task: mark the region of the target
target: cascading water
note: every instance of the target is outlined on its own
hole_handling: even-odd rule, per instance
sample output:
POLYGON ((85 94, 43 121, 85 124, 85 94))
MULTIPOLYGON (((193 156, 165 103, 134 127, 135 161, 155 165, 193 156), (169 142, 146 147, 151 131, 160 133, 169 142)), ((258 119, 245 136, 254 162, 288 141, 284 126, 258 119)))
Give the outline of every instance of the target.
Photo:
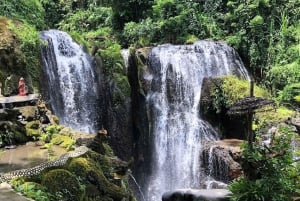
POLYGON ((121 52, 121 54, 124 60, 125 65, 126 69, 128 67, 128 63, 129 53, 130 55, 129 49, 122 49, 121 52))
POLYGON ((215 188, 215 186, 218 186, 218 188, 227 186, 227 184, 229 180, 228 175, 229 169, 228 164, 229 166, 229 162, 223 160, 219 157, 217 152, 223 152, 220 150, 216 149, 216 147, 215 145, 211 145, 209 150, 208 157, 208 178, 206 182, 205 183, 206 188, 209 189, 215 188))
POLYGON ((41 31, 41 39, 46 43, 42 47, 42 52, 43 70, 45 77, 45 85, 48 99, 54 113, 59 117, 61 124, 69 126, 74 129, 86 132, 93 132, 98 129, 99 115, 100 79, 95 67, 93 59, 88 54, 83 51, 82 47, 75 43, 67 33, 57 30, 41 31))
POLYGON ((204 77, 216 77, 224 75, 233 74, 244 78, 249 79, 247 72, 236 52, 231 48, 221 42, 199 41, 192 45, 184 45, 180 46, 164 45, 153 48, 149 56, 149 70, 152 75, 151 88, 147 98, 152 123, 151 127, 153 136, 152 175, 147 179, 149 182, 144 190, 147 201, 156 201, 161 200, 161 196, 164 192, 180 188, 196 188, 200 186, 201 180, 204 176, 200 169, 200 155, 201 149, 204 143, 217 139, 215 132, 208 123, 202 120, 199 114, 202 82, 204 77))

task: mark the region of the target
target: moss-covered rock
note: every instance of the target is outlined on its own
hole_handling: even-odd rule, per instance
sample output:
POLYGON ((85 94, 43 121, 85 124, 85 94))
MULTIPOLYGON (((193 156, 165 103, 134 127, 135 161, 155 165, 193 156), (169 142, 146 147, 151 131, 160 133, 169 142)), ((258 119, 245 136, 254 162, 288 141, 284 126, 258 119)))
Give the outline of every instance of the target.
POLYGON ((59 119, 56 115, 52 115, 52 116, 54 123, 59 124, 59 119))
POLYGON ((0 147, 8 145, 16 144, 20 143, 24 143, 28 141, 29 139, 26 135, 25 130, 23 127, 18 124, 14 122, 8 121, 0 121, 0 147))
MULTIPOLYGON (((52 167, 48 167, 38 174, 26 177, 22 177, 14 179, 10 182, 17 191, 24 192, 25 185, 30 188, 30 194, 34 195, 38 193, 42 193, 42 195, 46 195, 44 201, 55 201, 59 200, 64 201, 99 201, 133 201, 134 199, 131 192, 125 175, 122 177, 118 178, 117 183, 113 176, 116 171, 117 170, 124 168, 126 163, 115 158, 111 158, 97 153, 93 151, 89 151, 79 157, 75 158, 70 157, 66 163, 59 167, 54 166, 52 167)), ((33 198, 39 201, 43 199, 33 198)))
POLYGON ((260 129, 267 129, 271 127, 271 126, 275 126, 278 124, 282 122, 286 122, 286 121, 294 116, 295 116, 295 111, 294 111, 282 106, 279 106, 281 107, 271 109, 269 110, 256 113, 255 112, 254 119, 254 124, 253 129, 257 130, 260 129))
POLYGON ((56 169, 48 172, 43 176, 42 181, 42 185, 46 187, 50 193, 56 196, 58 200, 67 201, 80 201, 81 193, 80 189, 80 185, 77 179, 77 177, 68 171, 63 169, 56 169))
POLYGON ((41 123, 38 121, 30 121, 32 122, 28 122, 25 127, 26 129, 26 135, 32 137, 37 138, 41 135, 41 131, 40 129, 41 123))
POLYGON ((106 178, 100 166, 94 163, 89 159, 83 158, 78 158, 76 159, 72 159, 68 166, 68 169, 75 174, 81 178, 85 179, 87 181, 91 184, 97 186, 97 188, 103 195, 108 194, 109 197, 113 198, 113 200, 122 200, 122 198, 126 198, 128 196, 126 192, 118 186, 110 182, 107 177, 106 178))
POLYGON ((19 130, 17 125, 16 125, 17 128, 13 130, 14 136, 14 138, 15 142, 19 144, 27 142, 30 140, 23 130, 25 129, 21 128, 19 130))
MULTIPOLYGON (((238 78, 234 76, 224 76, 226 77, 219 78, 214 81, 213 80, 213 85, 211 87, 210 92, 213 98, 213 105, 217 112, 218 111, 223 107, 228 108, 234 103, 238 100, 242 99, 246 97, 250 96, 250 82, 247 80, 243 80, 238 78)), ((262 88, 255 85, 254 88, 254 96, 256 97, 271 98, 271 94, 270 94, 265 90, 262 88)))
MULTIPOLYGON (((95 188, 92 192, 100 191, 101 195, 106 196, 112 200, 116 200, 129 199, 129 193, 125 191, 122 187, 116 185, 110 181, 112 178, 113 170, 111 166, 109 159, 94 152, 88 152, 87 157, 74 158, 70 160, 67 165, 67 169, 71 172, 78 176, 82 179, 87 183, 97 187, 97 191, 95 188)), ((92 190, 90 187, 88 191, 92 190)), ((85 195, 88 196, 90 195, 85 195)))
MULTIPOLYGON (((227 76, 219 78, 208 78, 204 79, 202 88, 200 108, 203 118, 208 121, 221 133, 221 137, 230 138, 245 139, 247 130, 247 116, 242 114, 240 115, 228 115, 227 112, 231 105, 236 102, 236 101, 250 96, 250 82, 247 80, 243 80, 238 78, 234 76, 227 76)), ((254 96, 256 97, 271 98, 271 95, 265 90, 255 85, 254 88, 254 96)))
POLYGON ((75 140, 68 136, 57 134, 53 134, 52 138, 50 142, 51 143, 55 145, 58 145, 68 150, 71 150, 73 145, 75 144, 75 140))

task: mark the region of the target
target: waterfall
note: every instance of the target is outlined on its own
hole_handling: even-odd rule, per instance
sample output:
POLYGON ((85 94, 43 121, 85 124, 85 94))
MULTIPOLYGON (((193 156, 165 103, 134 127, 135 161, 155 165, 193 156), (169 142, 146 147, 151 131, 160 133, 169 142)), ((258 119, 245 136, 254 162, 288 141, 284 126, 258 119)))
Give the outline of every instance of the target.
POLYGON ((209 150, 208 157, 208 162, 207 160, 208 166, 208 178, 206 182, 206 188, 209 189, 213 188, 215 186, 213 185, 219 184, 224 186, 225 184, 226 183, 228 183, 229 178, 228 177, 229 168, 228 163, 230 163, 219 157, 222 155, 223 151, 219 149, 218 148, 217 150, 215 145, 212 145, 209 150), (223 183, 221 182, 225 182, 225 183, 223 183))
POLYGON ((67 33, 57 30, 41 31, 41 39, 45 42, 42 46, 42 55, 44 79, 43 83, 49 103, 50 104, 55 115, 59 117, 61 124, 72 127, 74 129, 86 132, 93 132, 98 128, 99 116, 99 100, 100 92, 99 88, 100 84, 100 79, 95 67, 93 58, 83 51, 82 47, 73 41, 71 37, 67 33))
POLYGON ((151 124, 151 132, 153 139, 152 173, 147 180, 149 181, 144 190, 147 201, 154 201, 161 200, 161 196, 164 192, 181 188, 199 188, 204 173, 200 171, 201 154, 201 149, 205 143, 216 140, 217 136, 215 132, 208 123, 201 119, 199 103, 200 102, 202 82, 204 77, 216 77, 224 75, 233 74, 249 80, 247 72, 237 53, 225 44, 220 42, 200 41, 190 45, 183 45, 179 46, 167 45, 163 45, 153 48, 149 55, 149 70, 152 76, 151 89, 147 97, 147 101, 152 121, 151 124))
POLYGON ((125 65, 126 68, 128 68, 128 64, 129 54, 130 54, 129 49, 122 49, 121 52, 121 54, 123 58, 125 65))

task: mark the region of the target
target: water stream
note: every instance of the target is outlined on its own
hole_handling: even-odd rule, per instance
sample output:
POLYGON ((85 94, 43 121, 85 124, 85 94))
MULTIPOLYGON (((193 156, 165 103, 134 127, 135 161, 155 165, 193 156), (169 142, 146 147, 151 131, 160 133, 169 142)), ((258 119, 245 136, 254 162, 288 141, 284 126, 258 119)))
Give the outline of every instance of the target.
POLYGON ((148 95, 147 99, 152 121, 151 127, 153 136, 153 154, 151 167, 152 173, 147 180, 149 181, 144 190, 147 201, 154 201, 161 200, 161 197, 164 192, 181 188, 199 188, 204 179, 207 175, 200 171, 201 161, 201 150, 204 144, 210 141, 214 141, 218 138, 216 133, 208 123, 201 119, 199 103, 200 103, 202 83, 204 77, 217 77, 230 74, 233 74, 246 79, 249 79, 247 72, 236 52, 225 44, 220 42, 200 41, 192 45, 172 46, 174 45, 163 45, 153 48, 149 56, 149 69, 152 76, 151 90, 148 95))
POLYGON ((83 48, 72 40, 71 36, 64 32, 56 30, 50 30, 41 32, 41 38, 45 43, 42 47, 43 72, 45 77, 45 82, 43 83, 48 103, 50 104, 55 115, 59 117, 61 124, 69 126, 76 130, 88 132, 93 132, 99 128, 99 113, 100 81, 100 73, 97 72, 93 58, 83 51, 83 48))
POLYGON ((142 189, 140 185, 138 183, 135 178, 132 174, 131 172, 128 174, 133 181, 134 181, 134 183, 138 189, 139 192, 142 199, 142 201, 146 201, 144 194, 142 191, 142 189))

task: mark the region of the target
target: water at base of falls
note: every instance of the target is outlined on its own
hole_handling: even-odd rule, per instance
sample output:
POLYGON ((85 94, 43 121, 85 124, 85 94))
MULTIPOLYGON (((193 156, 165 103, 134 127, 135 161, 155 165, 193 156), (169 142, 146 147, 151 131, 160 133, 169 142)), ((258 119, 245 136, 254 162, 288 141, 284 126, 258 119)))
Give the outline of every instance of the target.
POLYGON ((42 47, 42 51, 43 71, 45 79, 43 84, 48 98, 54 114, 58 116, 61 124, 68 126, 76 130, 87 132, 95 132, 99 127, 98 123, 100 116, 99 106, 100 88, 99 90, 100 82, 99 73, 97 73, 92 57, 83 51, 82 47, 73 41, 71 37, 66 33, 58 30, 41 31, 41 38, 45 43, 42 47))
POLYGON ((149 55, 149 70, 152 78, 151 85, 151 89, 147 97, 147 101, 151 116, 151 132, 153 136, 152 150, 153 154, 151 164, 152 173, 147 179, 149 182, 143 190, 147 201, 159 201, 164 192, 181 188, 199 188, 204 179, 208 176, 200 170, 201 162, 201 150, 204 144, 217 139, 217 135, 210 125, 201 119, 199 106, 201 95, 202 82, 204 77, 217 77, 225 75, 233 74, 246 79, 249 79, 247 72, 236 52, 224 43, 207 41, 199 41, 192 45, 184 45, 180 46, 164 45, 153 48, 149 55))

